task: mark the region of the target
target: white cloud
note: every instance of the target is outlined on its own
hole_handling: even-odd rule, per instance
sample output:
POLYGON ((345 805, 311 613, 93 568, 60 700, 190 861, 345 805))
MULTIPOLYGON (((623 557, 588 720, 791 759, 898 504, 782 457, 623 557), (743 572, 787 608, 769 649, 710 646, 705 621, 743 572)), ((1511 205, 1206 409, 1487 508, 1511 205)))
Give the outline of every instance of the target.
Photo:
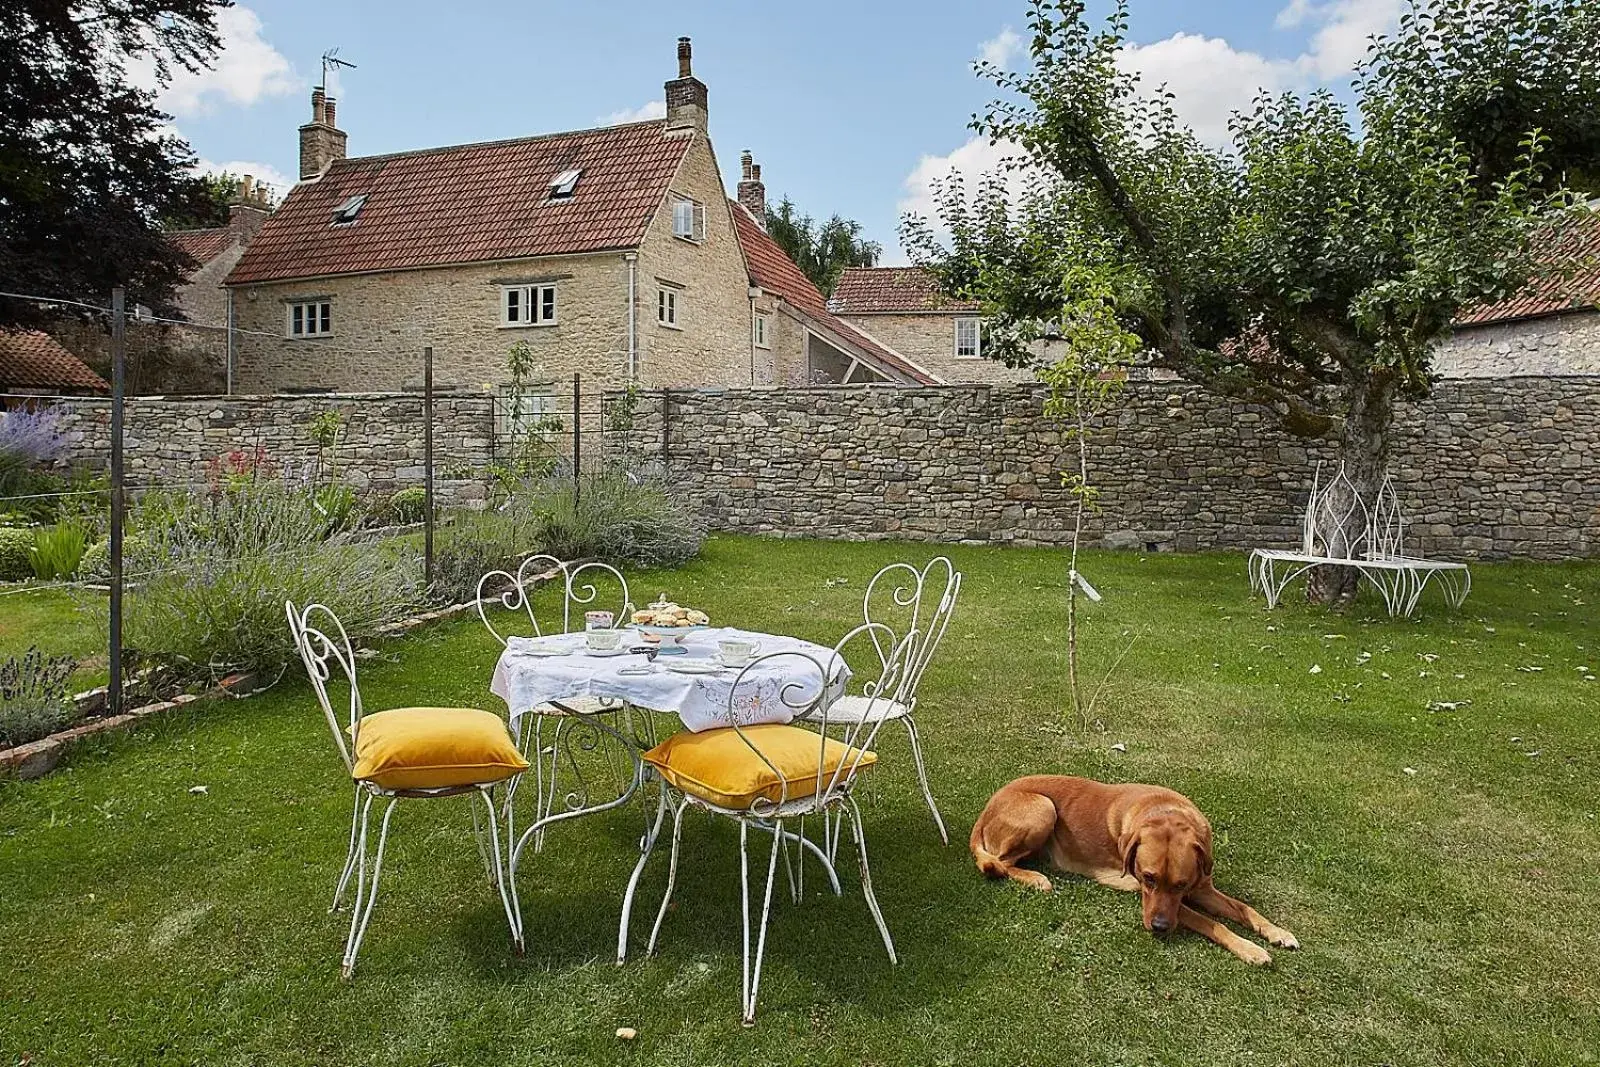
MULTIPOLYGON (((1311 21, 1320 23, 1310 43, 1310 49, 1300 60, 1317 80, 1327 80, 1352 71, 1366 52, 1370 37, 1389 31, 1396 25, 1402 6, 1402 0, 1334 0, 1310 9, 1311 21)), ((1303 1, 1292 0, 1289 10, 1303 1)))
MULTIPOLYGON (((265 98, 295 92, 302 86, 289 61, 262 37, 262 22, 252 9, 237 6, 220 11, 216 19, 223 46, 211 68, 193 72, 176 68, 169 84, 159 89, 157 106, 181 118, 205 114, 219 103, 228 106, 250 106, 265 98)), ((135 84, 157 89, 154 65, 146 56, 128 61, 129 77, 135 84)))
MULTIPOLYGON (((956 171, 962 173, 970 184, 983 174, 999 170, 1007 161, 1022 156, 1019 147, 1009 142, 991 143, 987 137, 975 136, 949 154, 941 156, 924 155, 904 182, 905 195, 897 205, 901 214, 914 213, 931 219, 937 217, 937 208, 933 189, 937 183, 956 171)), ((1023 178, 1018 173, 1007 182, 1019 189, 1023 178)))
POLYGON ((608 126, 665 118, 666 114, 666 105, 663 99, 655 99, 635 108, 617 111, 599 120, 601 125, 608 126))
POLYGON ((215 163, 201 158, 196 164, 195 171, 201 174, 229 173, 240 176, 251 175, 258 184, 266 185, 270 190, 274 200, 279 202, 296 183, 295 179, 278 170, 270 164, 254 161, 234 161, 223 163, 215 163))
POLYGON ((1150 45, 1128 45, 1119 56, 1119 66, 1140 76, 1142 87, 1152 91, 1164 86, 1173 93, 1178 114, 1206 144, 1227 144, 1229 116, 1235 111, 1245 109, 1260 90, 1275 92, 1298 86, 1303 81, 1297 61, 1266 58, 1254 52, 1236 50, 1224 39, 1180 32, 1150 45))
POLYGON ((984 62, 1005 70, 1010 60, 1022 50, 1022 38, 1008 25, 1003 27, 997 36, 981 44, 978 60, 984 62))

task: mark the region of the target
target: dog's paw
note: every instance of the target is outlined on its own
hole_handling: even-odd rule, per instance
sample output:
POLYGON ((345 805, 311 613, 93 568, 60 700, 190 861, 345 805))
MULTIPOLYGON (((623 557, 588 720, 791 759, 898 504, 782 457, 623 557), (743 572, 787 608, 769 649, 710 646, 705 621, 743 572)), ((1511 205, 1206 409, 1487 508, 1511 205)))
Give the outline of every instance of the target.
POLYGON ((1243 941, 1235 951, 1239 958, 1248 963, 1255 966, 1268 966, 1272 964, 1272 957, 1264 948, 1252 942, 1243 941))
POLYGON ((1285 949, 1296 950, 1300 948, 1299 942, 1291 932, 1281 927, 1272 926, 1263 932, 1263 936, 1273 945, 1285 949))
POLYGON ((1050 893, 1053 889, 1053 885, 1049 878, 1040 872, 1032 871, 1022 872, 1029 877, 1020 880, 1024 884, 1038 891, 1050 893))

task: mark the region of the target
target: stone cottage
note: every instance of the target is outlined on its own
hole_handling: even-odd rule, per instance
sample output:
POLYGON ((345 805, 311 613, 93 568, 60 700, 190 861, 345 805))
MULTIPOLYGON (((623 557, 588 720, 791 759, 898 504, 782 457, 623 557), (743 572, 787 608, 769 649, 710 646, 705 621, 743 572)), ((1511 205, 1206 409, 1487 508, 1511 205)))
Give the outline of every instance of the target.
MULTIPOLYGON (((367 157, 346 157, 346 134, 336 125, 336 103, 319 88, 312 93, 312 121, 301 129, 300 182, 268 221, 224 282, 237 326, 235 389, 254 392, 409 389, 421 384, 423 346, 434 348, 436 384, 455 389, 506 389, 508 352, 520 342, 531 352, 534 382, 555 389, 581 371, 587 388, 762 385, 776 382, 779 366, 801 360, 804 337, 776 321, 777 299, 754 281, 734 215, 743 210, 726 196, 707 126, 708 89, 692 72, 690 40, 678 41, 678 77, 665 83, 665 119, 516 139, 367 157)), ((843 330, 828 341, 849 361, 886 364, 869 340, 843 330)), ((761 185, 756 177, 740 195, 755 198, 761 185)))
POLYGON ((918 267, 846 268, 828 305, 831 311, 881 344, 889 346, 948 384, 998 384, 1033 381, 1032 371, 985 358, 983 330, 976 302, 956 300, 941 294, 932 275, 918 267))

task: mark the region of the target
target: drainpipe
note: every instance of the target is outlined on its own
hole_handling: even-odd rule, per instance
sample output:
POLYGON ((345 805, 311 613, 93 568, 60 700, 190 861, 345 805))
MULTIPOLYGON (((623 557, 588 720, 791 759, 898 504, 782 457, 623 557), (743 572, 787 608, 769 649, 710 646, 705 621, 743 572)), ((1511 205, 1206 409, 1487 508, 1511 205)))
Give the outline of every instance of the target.
POLYGON ((226 295, 226 314, 227 320, 226 343, 226 393, 232 396, 234 389, 234 376, 236 357, 235 342, 236 319, 234 298, 235 294, 233 288, 225 289, 226 295))
POLYGON ((637 253, 627 253, 624 257, 628 267, 627 349, 628 347, 628 376, 630 383, 636 383, 638 379, 638 363, 636 317, 637 306, 636 293, 637 253))

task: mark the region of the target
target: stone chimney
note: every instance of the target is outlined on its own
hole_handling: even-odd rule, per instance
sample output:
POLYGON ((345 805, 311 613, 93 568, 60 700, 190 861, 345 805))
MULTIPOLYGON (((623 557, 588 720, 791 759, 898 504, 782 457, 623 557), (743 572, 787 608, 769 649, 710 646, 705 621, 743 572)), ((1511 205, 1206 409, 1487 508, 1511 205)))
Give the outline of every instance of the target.
POLYGON ((679 37, 677 46, 678 66, 678 77, 665 83, 668 129, 688 127, 704 133, 707 128, 708 104, 708 93, 706 85, 692 75, 692 54, 690 37, 679 37))
POLYGON ((246 174, 239 183, 234 199, 229 208, 228 230, 247 241, 257 232, 271 212, 267 187, 255 183, 253 176, 246 174))
POLYGON ((761 168, 759 164, 755 164, 750 150, 746 149, 741 154, 742 175, 737 187, 737 199, 765 230, 766 225, 765 212, 765 188, 761 178, 761 168))
POLYGON ((335 127, 336 101, 327 97, 321 86, 312 90, 312 121, 299 129, 300 163, 300 180, 314 179, 321 176, 332 162, 346 157, 347 134, 335 127))

